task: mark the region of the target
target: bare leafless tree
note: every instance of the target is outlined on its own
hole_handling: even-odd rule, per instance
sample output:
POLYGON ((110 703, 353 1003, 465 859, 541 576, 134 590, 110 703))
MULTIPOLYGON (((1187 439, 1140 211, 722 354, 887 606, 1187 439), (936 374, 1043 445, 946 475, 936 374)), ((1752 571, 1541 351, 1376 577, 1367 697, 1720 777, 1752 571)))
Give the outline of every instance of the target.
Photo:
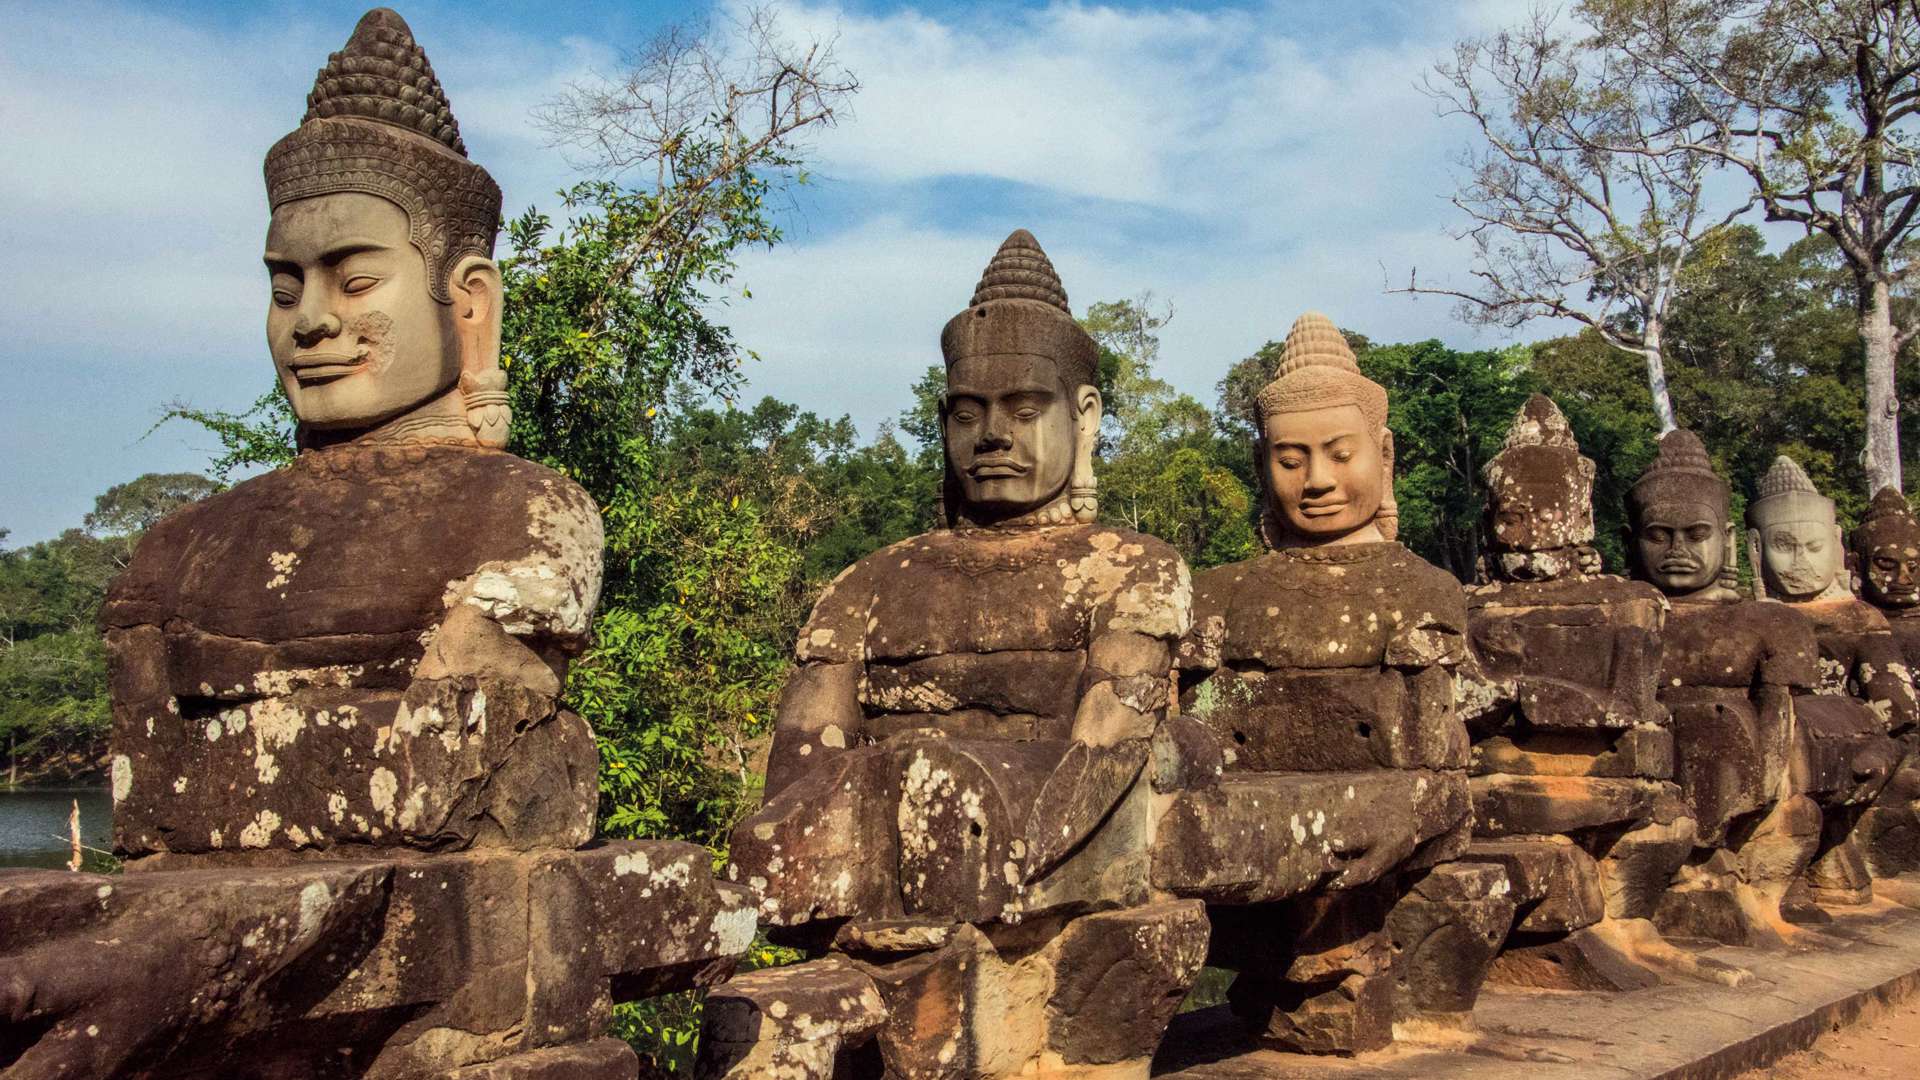
POLYGON ((629 243, 629 272, 652 252, 698 230, 700 219, 728 212, 726 196, 739 191, 738 180, 749 174, 775 188, 794 178, 812 132, 833 126, 845 113, 860 84, 837 60, 833 38, 791 39, 782 30, 776 8, 759 4, 726 21, 671 25, 623 57, 620 70, 574 83, 534 111, 536 120, 577 169, 631 186, 642 186, 659 200, 649 228, 629 243))
POLYGON ((1458 236, 1474 245, 1470 284, 1420 284, 1415 269, 1399 292, 1455 296, 1465 321, 1513 327, 1537 318, 1569 318, 1590 327, 1611 345, 1643 357, 1653 406, 1664 431, 1676 426, 1665 370, 1664 335, 1668 311, 1683 283, 1683 273, 1701 245, 1748 208, 1752 201, 1714 199, 1706 181, 1717 159, 1687 146, 1661 115, 1664 99, 1648 85, 1647 73, 1626 54, 1608 52, 1565 32, 1556 15, 1537 9, 1524 24, 1485 38, 1465 41, 1423 83, 1443 114, 1470 120, 1477 138, 1461 159, 1467 175, 1451 200, 1469 219, 1458 236))
POLYGON ((1866 356, 1866 471, 1870 491, 1902 484, 1894 361, 1920 328, 1920 319, 1897 317, 1895 299, 1910 283, 1913 232, 1920 209, 1920 172, 1916 172, 1916 113, 1920 113, 1920 3, 1915 0, 1610 0, 1590 3, 1597 46, 1627 58, 1659 79, 1671 128, 1689 151, 1709 155, 1746 180, 1769 220, 1793 223, 1833 241, 1856 280, 1859 330, 1866 356))

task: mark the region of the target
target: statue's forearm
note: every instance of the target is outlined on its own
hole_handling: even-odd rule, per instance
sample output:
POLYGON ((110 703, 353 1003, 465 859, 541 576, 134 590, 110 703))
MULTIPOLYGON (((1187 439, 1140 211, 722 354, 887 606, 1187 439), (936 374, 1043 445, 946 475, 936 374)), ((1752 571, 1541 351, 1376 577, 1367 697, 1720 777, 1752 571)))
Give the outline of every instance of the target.
POLYGON ((857 693, 862 670, 859 664, 818 662, 802 665, 789 679, 779 705, 772 748, 769 755, 765 791, 769 798, 809 768, 817 766, 824 756, 838 754, 857 744, 864 732, 864 716, 857 693))

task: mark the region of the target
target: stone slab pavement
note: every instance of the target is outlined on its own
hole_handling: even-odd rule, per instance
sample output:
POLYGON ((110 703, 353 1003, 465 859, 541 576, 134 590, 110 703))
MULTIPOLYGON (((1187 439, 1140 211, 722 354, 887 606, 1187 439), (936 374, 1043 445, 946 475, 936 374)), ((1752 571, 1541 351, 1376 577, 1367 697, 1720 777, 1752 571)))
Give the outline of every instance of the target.
POLYGON ((1245 1040, 1224 1005, 1179 1016, 1155 1062, 1154 1077, 1188 1080, 1633 1080, 1724 1080, 1806 1047, 1821 1034, 1852 1022, 1864 1010, 1897 1001, 1920 989, 1920 912, 1882 905, 1843 914, 1823 930, 1837 945, 1778 953, 1720 946, 1705 954, 1750 970, 1755 978, 1735 989, 1692 982, 1623 993, 1582 993, 1489 987, 1478 1000, 1475 1035, 1409 1044, 1351 1058, 1321 1058, 1257 1049, 1245 1040))

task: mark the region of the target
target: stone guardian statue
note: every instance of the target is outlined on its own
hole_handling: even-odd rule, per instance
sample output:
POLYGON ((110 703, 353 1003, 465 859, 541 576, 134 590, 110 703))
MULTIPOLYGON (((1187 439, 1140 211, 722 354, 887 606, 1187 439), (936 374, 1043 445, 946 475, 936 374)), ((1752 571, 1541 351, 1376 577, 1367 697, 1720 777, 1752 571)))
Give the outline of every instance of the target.
POLYGON ((1821 809, 1799 788, 1807 768, 1805 738, 1793 711, 1794 694, 1809 692, 1818 679, 1818 645, 1811 622, 1789 606, 1744 600, 1736 590, 1738 542, 1727 483, 1715 472, 1703 444, 1692 432, 1680 428, 1662 437, 1658 455, 1628 493, 1628 549, 1635 577, 1659 588, 1671 604, 1664 630, 1658 696, 1672 717, 1676 779, 1696 824, 1695 848, 1674 889, 1661 900, 1657 921, 1666 932, 1742 945, 1781 941, 1796 934, 1781 912, 1782 900, 1813 857, 1820 831, 1821 809))
MULTIPOLYGON (((1854 829, 1893 776, 1900 752, 1893 735, 1912 730, 1920 711, 1902 653, 1885 617, 1874 607, 1854 597, 1848 586, 1843 538, 1832 500, 1820 495, 1798 463, 1783 454, 1764 475, 1746 513, 1757 595, 1781 601, 1810 618, 1819 641, 1819 679, 1812 692, 1796 699, 1794 711, 1808 739, 1809 771, 1806 790, 1823 808, 1822 836, 1806 878, 1814 903, 1856 905, 1872 899, 1872 879, 1854 829)), ((1807 917, 1820 918, 1818 910, 1808 910, 1807 917)))
POLYGON ((590 1080, 630 1079, 639 1065, 631 1047, 607 1035, 614 1001, 713 983, 752 942, 755 921, 745 888, 715 883, 705 849, 661 840, 594 844, 598 757, 592 731, 560 701, 569 661, 585 647, 601 581, 602 522, 589 495, 558 473, 504 452, 509 419, 500 365, 501 279, 491 256, 502 196, 486 171, 470 160, 433 69, 400 15, 376 8, 318 74, 302 123, 267 156, 268 348, 300 427, 297 459, 169 516, 149 529, 103 605, 113 712, 111 772, 121 876, 0 872, 0 926, 33 926, 33 934, 0 934, 0 1013, 8 1023, 7 1076, 564 1076, 590 1080))
POLYGON ((1255 464, 1263 488, 1262 533, 1271 550, 1255 558, 1205 571, 1195 583, 1195 630, 1181 650, 1183 708, 1220 749, 1222 779, 1180 793, 1161 822, 1155 881, 1170 892, 1207 899, 1215 931, 1212 963, 1238 972, 1230 996, 1235 1010, 1261 1043, 1307 1053, 1352 1053, 1384 1046, 1404 1021, 1464 1019, 1514 911, 1500 868, 1449 864, 1467 843, 1466 734, 1455 711, 1452 670, 1465 655, 1466 609, 1460 583, 1396 542, 1387 391, 1363 375, 1345 338, 1326 316, 1309 312, 1293 323, 1276 376, 1257 396, 1255 464))
POLYGON ((860 559, 824 590, 798 640, 796 669, 779 705, 763 808, 734 832, 728 874, 759 891, 761 919, 820 958, 797 968, 742 977, 709 1005, 704 1075, 761 1076, 780 1066, 823 1078, 849 1053, 877 1052, 890 1075, 1144 1077, 1155 1045, 1205 954, 1206 926, 1200 903, 1155 896, 1149 881, 1154 792, 1146 762, 1169 704, 1172 648, 1190 624, 1190 577, 1177 552, 1157 539, 1097 523, 1092 458, 1101 413, 1095 342, 1073 321, 1060 280, 1033 235, 1016 230, 992 257, 969 303, 941 333, 948 382, 940 407, 946 466, 943 526, 860 559), (818 1038, 783 1023, 797 999, 881 1003, 818 1038))

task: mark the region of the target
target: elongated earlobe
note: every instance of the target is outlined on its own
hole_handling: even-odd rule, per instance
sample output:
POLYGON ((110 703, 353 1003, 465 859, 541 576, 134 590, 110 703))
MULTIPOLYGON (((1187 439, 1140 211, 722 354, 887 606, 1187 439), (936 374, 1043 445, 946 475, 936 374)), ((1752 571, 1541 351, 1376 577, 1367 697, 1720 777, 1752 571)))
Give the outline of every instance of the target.
POLYGON ((1092 523, 1098 519, 1097 481, 1093 465, 1093 457, 1102 416, 1102 402, 1098 389, 1090 385, 1082 385, 1076 397, 1076 441, 1074 462, 1069 483, 1069 508, 1075 521, 1081 523, 1092 523))
POLYGON ((470 255, 461 259, 450 275, 450 293, 454 301, 456 332, 460 347, 461 371, 459 382, 467 422, 482 447, 505 448, 512 422, 507 375, 500 362, 500 343, 503 288, 497 265, 490 259, 470 255))

